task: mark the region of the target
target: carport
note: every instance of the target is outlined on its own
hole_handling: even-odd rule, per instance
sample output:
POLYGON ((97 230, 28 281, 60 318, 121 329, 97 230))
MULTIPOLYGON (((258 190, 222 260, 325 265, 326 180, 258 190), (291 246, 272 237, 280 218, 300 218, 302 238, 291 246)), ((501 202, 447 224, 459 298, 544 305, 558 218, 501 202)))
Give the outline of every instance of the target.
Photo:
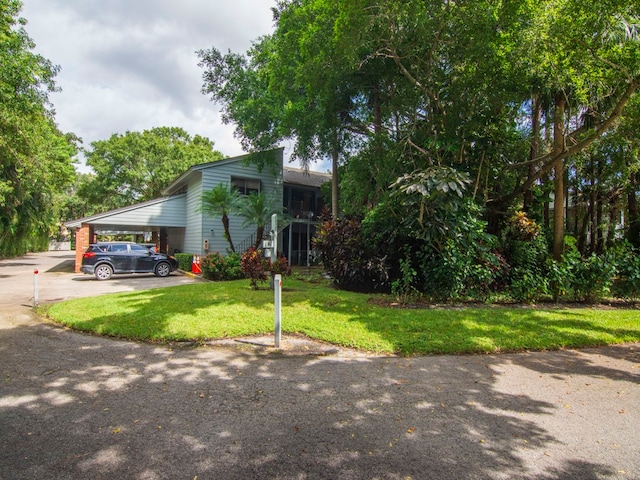
POLYGON ((90 244, 96 242, 100 235, 129 234, 151 234, 151 241, 159 246, 159 251, 166 253, 182 250, 184 242, 186 225, 186 193, 161 198, 71 221, 65 223, 65 227, 75 232, 75 271, 80 272, 82 256, 90 244))

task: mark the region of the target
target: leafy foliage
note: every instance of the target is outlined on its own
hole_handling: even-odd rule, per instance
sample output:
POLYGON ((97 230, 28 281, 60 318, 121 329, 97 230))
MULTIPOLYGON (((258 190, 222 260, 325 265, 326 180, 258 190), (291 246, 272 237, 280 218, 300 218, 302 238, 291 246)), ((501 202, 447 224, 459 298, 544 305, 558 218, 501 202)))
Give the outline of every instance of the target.
POLYGON ((613 283, 612 291, 617 297, 637 301, 640 297, 640 253, 632 248, 630 244, 626 243, 611 251, 616 265, 617 275, 613 283))
POLYGON ((236 253, 232 253, 224 258, 218 251, 207 255, 202 259, 201 264, 203 276, 208 279, 218 281, 226 281, 244 278, 244 274, 241 267, 241 256, 236 253))
POLYGON ((267 282, 267 276, 264 267, 264 263, 262 257, 262 251, 254 248, 251 248, 242 254, 241 265, 241 269, 246 278, 250 278, 250 284, 253 289, 258 289, 258 282, 267 282))
POLYGON ((520 302, 532 303, 548 292, 548 280, 545 275, 545 266, 548 255, 548 246, 540 226, 534 221, 528 218, 525 212, 518 211, 508 220, 502 235, 502 252, 510 269, 508 276, 509 292, 515 301, 520 302))
POLYGON ((198 135, 191 137, 185 130, 175 127, 157 127, 141 132, 127 132, 123 134, 113 134, 109 139, 92 142, 91 147, 86 153, 86 163, 93 169, 95 176, 93 180, 81 193, 104 209, 117 208, 152 199, 157 198, 168 184, 191 166, 221 159, 223 155, 214 149, 213 141, 198 135))
POLYGON ((232 240, 230 232, 229 215, 237 211, 241 200, 241 195, 237 190, 231 189, 226 183, 220 183, 210 190, 202 194, 202 203, 198 210, 212 217, 220 216, 224 231, 224 236, 229 244, 231 252, 235 252, 235 247, 232 240))
MULTIPOLYGON (((594 232, 589 243, 581 233, 580 253, 604 250, 615 236, 614 218, 626 204, 630 241, 637 243, 637 168, 640 68, 637 4, 623 0, 596 3, 584 0, 545 0, 538 2, 494 2, 487 0, 456 2, 421 1, 385 2, 280 1, 274 11, 275 33, 257 40, 247 54, 222 54, 215 48, 200 53, 204 76, 203 91, 222 104, 226 120, 237 125, 236 133, 251 149, 264 148, 286 138, 294 139, 294 152, 308 162, 324 155, 332 157, 334 177, 341 161, 341 210, 362 221, 361 225, 334 223, 340 228, 320 232, 325 263, 338 284, 356 288, 392 288, 401 296, 414 290, 438 297, 456 298, 464 292, 481 298, 499 285, 510 286, 513 298, 532 302, 551 291, 556 297, 567 288, 582 298, 593 297, 559 275, 560 271, 577 273, 577 259, 562 259, 565 233, 564 197, 568 180, 576 201, 575 230, 594 232), (547 263, 547 234, 552 240, 555 263, 547 263), (501 253, 493 252, 491 232, 501 239, 501 253), (505 222, 510 211, 527 211, 505 222), (551 218, 551 191, 556 205, 551 218), (430 287, 427 278, 442 280, 430 287), (605 243, 603 229, 611 232, 605 243)), ((338 197, 332 189, 332 213, 336 218, 338 197)), ((585 258, 590 273, 599 269, 585 258)))
POLYGON ((273 260, 269 258, 264 258, 264 269, 270 272, 272 277, 278 274, 285 276, 291 275, 291 270, 289 266, 287 258, 284 256, 278 256, 277 260, 273 260))
POLYGON ((600 301, 610 293, 615 273, 615 265, 611 258, 607 255, 599 256, 592 254, 588 258, 576 260, 568 258, 569 274, 571 281, 571 293, 576 300, 592 303, 600 301))
POLYGON ((335 284, 345 289, 359 291, 386 291, 390 286, 389 276, 384 258, 375 254, 371 244, 362 233, 361 222, 358 218, 345 218, 334 220, 325 220, 319 228, 314 239, 314 247, 318 249, 324 267, 332 278, 335 284))
POLYGON ((190 272, 192 269, 193 258, 193 254, 187 253, 177 253, 174 255, 176 259, 178 263, 178 267, 180 270, 190 272))
POLYGON ((72 183, 74 170, 72 160, 77 152, 76 139, 73 135, 60 132, 54 122, 54 115, 48 100, 48 94, 55 90, 54 78, 59 68, 33 51, 35 45, 25 30, 26 21, 19 17, 21 3, 16 0, 0 0, 0 257, 21 255, 27 252, 46 249, 50 235, 56 231, 59 225, 62 200, 61 194, 72 183))

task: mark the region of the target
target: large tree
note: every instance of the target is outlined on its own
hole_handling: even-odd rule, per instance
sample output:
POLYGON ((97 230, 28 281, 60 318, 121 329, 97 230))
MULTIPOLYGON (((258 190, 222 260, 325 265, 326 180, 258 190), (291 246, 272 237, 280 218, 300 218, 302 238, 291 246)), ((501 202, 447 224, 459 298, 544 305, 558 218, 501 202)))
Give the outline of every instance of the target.
POLYGON ((248 150, 255 151, 272 148, 284 140, 291 140, 293 144, 292 159, 298 159, 305 167, 317 159, 331 158, 333 174, 331 204, 333 216, 338 215, 338 166, 357 146, 360 138, 372 134, 368 127, 369 91, 374 89, 374 80, 358 69, 349 56, 345 56, 341 38, 335 35, 336 22, 340 14, 340 4, 323 0, 311 0, 304 2, 279 2, 273 13, 278 26, 273 35, 260 38, 245 55, 230 52, 224 55, 215 47, 199 52, 204 81, 203 92, 223 105, 223 120, 237 124, 236 134, 248 150))
POLYGON ((25 30, 26 21, 19 17, 21 3, 16 0, 0 0, 0 256, 19 255, 31 250, 38 250, 46 248, 50 235, 54 233, 58 223, 60 206, 57 193, 64 190, 73 180, 73 158, 76 153, 75 139, 74 135, 64 135, 54 123, 54 115, 48 100, 48 93, 55 90, 54 78, 58 70, 50 61, 33 52, 35 45, 25 30))
POLYGON ((486 0, 450 1, 442 0, 370 1, 289 0, 279 2, 275 12, 276 28, 273 35, 259 39, 246 55, 233 54, 221 55, 215 48, 201 53, 201 65, 205 67, 205 92, 224 105, 225 120, 235 122, 245 143, 257 148, 283 138, 295 139, 295 152, 310 159, 319 154, 342 158, 350 207, 368 208, 388 194, 388 185, 396 178, 413 171, 449 167, 468 173, 475 183, 467 193, 488 206, 489 226, 495 231, 500 228, 500 220, 515 208, 533 208, 532 189, 552 178, 555 185, 554 254, 559 259, 563 248, 565 182, 569 158, 575 157, 617 124, 628 102, 637 95, 640 67, 637 25, 640 14, 637 2, 614 0, 594 3, 588 0, 560 0, 497 2, 486 0))
POLYGON ((86 163, 94 170, 95 178, 84 186, 81 192, 102 210, 121 207, 148 200, 158 197, 163 189, 178 175, 194 165, 222 159, 222 154, 214 149, 213 141, 198 135, 191 137, 184 129, 173 127, 158 127, 141 132, 127 132, 123 134, 114 134, 109 139, 92 142, 91 147, 86 154, 86 163))

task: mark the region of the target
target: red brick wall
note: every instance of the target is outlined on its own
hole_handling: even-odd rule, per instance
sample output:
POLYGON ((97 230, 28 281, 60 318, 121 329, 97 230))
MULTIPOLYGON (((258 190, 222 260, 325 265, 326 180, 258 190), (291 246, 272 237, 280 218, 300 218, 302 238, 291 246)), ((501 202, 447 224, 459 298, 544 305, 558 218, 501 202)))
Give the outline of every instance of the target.
POLYGON ((88 224, 82 224, 82 226, 76 230, 75 237, 76 242, 75 255, 75 272, 79 274, 82 262, 82 257, 84 253, 88 247, 94 240, 94 235, 92 227, 88 224))

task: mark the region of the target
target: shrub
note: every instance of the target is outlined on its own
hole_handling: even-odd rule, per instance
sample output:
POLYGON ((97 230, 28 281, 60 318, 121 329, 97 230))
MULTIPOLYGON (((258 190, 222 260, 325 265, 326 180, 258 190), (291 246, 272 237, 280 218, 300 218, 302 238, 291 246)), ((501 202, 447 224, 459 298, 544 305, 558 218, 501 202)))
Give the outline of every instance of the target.
POLYGON ((502 236, 502 250, 509 267, 509 273, 507 279, 508 291, 514 301, 532 303, 548 292, 549 283, 545 275, 545 267, 548 256, 548 246, 540 226, 534 221, 528 218, 524 212, 519 211, 509 218, 502 236))
POLYGON ((509 287, 509 293, 513 300, 517 302, 528 303, 533 303, 541 298, 540 297, 548 292, 548 280, 541 270, 535 268, 515 267, 511 272, 511 281, 509 287))
POLYGON ((481 243, 477 243, 475 247, 449 238, 440 252, 435 252, 425 257, 420 269, 424 278, 424 284, 421 290, 428 296, 436 300, 445 301, 466 298, 471 298, 484 301, 492 290, 496 280, 503 270, 505 266, 500 256, 489 250, 489 248, 481 243))
POLYGON ((399 303, 404 304, 410 300, 419 296, 419 292, 416 286, 417 272, 412 266, 409 248, 405 248, 405 258, 400 258, 400 277, 391 283, 391 291, 393 295, 395 295, 399 303))
POLYGON ((616 297, 635 301, 640 298, 640 252, 634 249, 632 245, 626 241, 610 250, 610 254, 616 266, 617 275, 614 280, 612 288, 612 292, 616 297))
POLYGON ((234 280, 246 278, 245 277, 241 267, 241 261, 242 257, 239 253, 233 252, 224 258, 225 264, 225 275, 224 273, 225 280, 234 280))
POLYGON ((615 272, 615 265, 610 256, 605 255, 599 256, 593 254, 586 259, 581 259, 577 260, 573 259, 569 260, 570 274, 571 283, 570 287, 570 291, 573 297, 577 300, 585 302, 592 303, 599 301, 606 297, 610 292, 615 272))
POLYGON ((283 256, 279 256, 274 262, 270 259, 264 259, 264 270, 270 272, 272 277, 278 274, 285 276, 289 275, 291 272, 290 266, 289 268, 287 257, 283 256))
POLYGON ((187 253, 176 253, 174 256, 178 263, 178 267, 180 270, 190 272, 192 269, 193 258, 193 254, 187 253))
POLYGON ((203 277, 212 280, 225 280, 225 260, 219 252, 209 253, 209 254, 202 258, 201 262, 201 266, 203 277))
POLYGON ((362 233, 361 222, 359 218, 352 217, 326 221, 321 224, 314 239, 314 246, 320 253, 323 265, 335 284, 341 288, 358 291, 388 291, 390 284, 387 269, 384 258, 379 256, 372 250, 370 242, 366 242, 362 233))
POLYGON ((262 257, 262 251, 254 248, 251 248, 243 254, 241 260, 241 269, 246 278, 250 278, 250 284, 253 289, 257 289, 258 282, 264 282, 268 279, 264 267, 264 263, 262 257))
POLYGON ((215 252, 207 255, 201 261, 201 266, 204 278, 217 281, 226 280, 233 280, 245 278, 241 268, 241 256, 236 253, 230 253, 227 257, 223 257, 220 253, 215 252))

